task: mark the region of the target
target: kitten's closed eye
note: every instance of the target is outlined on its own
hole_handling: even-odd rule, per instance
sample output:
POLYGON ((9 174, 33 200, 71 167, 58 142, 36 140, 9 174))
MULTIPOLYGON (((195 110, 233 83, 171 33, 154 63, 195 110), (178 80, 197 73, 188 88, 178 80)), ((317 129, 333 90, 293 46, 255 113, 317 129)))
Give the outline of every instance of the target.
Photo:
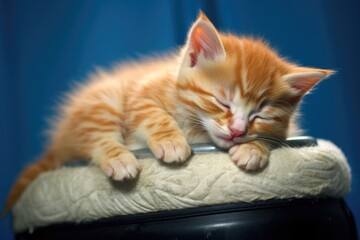
POLYGON ((225 100, 223 100, 217 97, 214 97, 217 102, 218 103, 222 106, 227 109, 230 109, 230 103, 229 103, 225 100))
POLYGON ((263 123, 265 119, 265 122, 271 122, 273 120, 273 116, 272 115, 261 112, 256 112, 258 113, 254 113, 249 116, 249 120, 250 122, 256 120, 262 120, 263 123))
POLYGON ((267 120, 269 121, 273 119, 275 117, 269 113, 269 109, 271 108, 270 102, 266 100, 264 100, 260 105, 257 110, 254 110, 250 112, 249 116, 249 120, 250 122, 258 119, 263 120, 267 120))

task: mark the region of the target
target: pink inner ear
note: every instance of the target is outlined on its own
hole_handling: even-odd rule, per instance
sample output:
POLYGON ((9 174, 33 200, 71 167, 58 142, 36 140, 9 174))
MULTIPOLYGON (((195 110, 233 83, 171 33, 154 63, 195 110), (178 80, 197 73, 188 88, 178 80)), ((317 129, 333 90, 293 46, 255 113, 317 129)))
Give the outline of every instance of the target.
POLYGON ((319 72, 305 72, 295 73, 289 74, 284 76, 284 79, 289 83, 292 88, 296 90, 302 95, 309 91, 312 88, 322 79, 326 77, 326 74, 322 72, 318 71, 319 72))
MULTIPOLYGON (((205 37, 204 31, 198 26, 194 28, 191 37, 191 41, 192 47, 194 51, 190 53, 191 61, 191 67, 193 67, 196 65, 198 57, 202 49, 204 49, 200 42, 201 40, 203 43, 203 40, 205 37)), ((203 51, 205 55, 206 57, 206 55, 205 51, 203 51)))
POLYGON ((311 89, 319 80, 319 78, 311 77, 303 78, 299 77, 297 80, 292 82, 292 87, 298 90, 303 91, 307 91, 311 89))
POLYGON ((191 47, 193 51, 190 53, 191 63, 191 67, 195 66, 198 60, 199 54, 200 56, 201 52, 206 59, 213 59, 220 55, 224 52, 222 45, 218 36, 215 28, 208 23, 200 20, 192 30, 190 37, 190 41, 191 47))
POLYGON ((201 27, 199 26, 198 26, 194 28, 191 36, 192 44, 192 46, 196 53, 199 53, 203 47, 202 46, 200 43, 201 39, 205 39, 205 34, 201 27))
POLYGON ((191 62, 191 67, 194 67, 196 64, 197 58, 197 54, 195 52, 191 52, 190 54, 191 62))

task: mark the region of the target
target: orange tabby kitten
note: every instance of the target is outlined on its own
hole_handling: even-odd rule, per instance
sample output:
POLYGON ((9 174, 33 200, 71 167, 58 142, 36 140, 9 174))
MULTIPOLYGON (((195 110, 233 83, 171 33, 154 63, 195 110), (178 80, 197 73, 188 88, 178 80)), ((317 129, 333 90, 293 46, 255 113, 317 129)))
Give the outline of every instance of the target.
POLYGON ((90 81, 69 95, 51 132, 51 142, 45 155, 37 162, 27 168, 20 176, 10 194, 6 207, 10 209, 29 183, 41 173, 58 167, 70 159, 88 159, 100 168, 109 178, 121 181, 137 177, 141 169, 137 160, 130 150, 149 147, 155 157, 167 163, 182 162, 187 160, 192 153, 189 144, 211 142, 222 148, 228 149, 232 160, 236 165, 245 170, 257 170, 265 167, 268 162, 269 154, 274 142, 284 140, 294 129, 294 113, 303 95, 322 79, 330 75, 333 71, 300 67, 281 58, 261 40, 219 33, 202 12, 189 31, 187 42, 179 54, 120 66, 109 72, 101 71, 92 76, 90 81))

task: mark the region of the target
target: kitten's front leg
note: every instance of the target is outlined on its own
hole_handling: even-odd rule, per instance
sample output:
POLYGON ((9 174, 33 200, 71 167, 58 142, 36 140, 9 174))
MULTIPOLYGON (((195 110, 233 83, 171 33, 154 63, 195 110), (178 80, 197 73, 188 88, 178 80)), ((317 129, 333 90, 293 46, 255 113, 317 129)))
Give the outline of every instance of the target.
POLYGON ((133 154, 126 149, 124 145, 115 140, 103 138, 99 143, 95 145, 92 151, 93 162, 98 165, 109 178, 115 180, 120 181, 132 179, 136 178, 139 173, 141 168, 137 160, 133 154))
POLYGON ((164 129, 159 130, 159 131, 154 133, 149 139, 148 142, 149 147, 153 153, 155 157, 162 160, 167 163, 178 163, 186 161, 190 157, 191 153, 191 149, 183 133, 173 129, 164 130, 164 129), (169 135, 163 138, 162 135, 169 135))
POLYGON ((188 143, 184 133, 179 127, 175 119, 168 113, 163 109, 154 105, 153 105, 150 112, 148 113, 146 118, 140 118, 138 114, 142 114, 142 112, 134 114, 134 119, 140 119, 140 122, 133 121, 137 124, 132 127, 136 133, 137 138, 142 138, 147 144, 155 157, 167 163, 171 163, 182 162, 186 161, 191 155, 191 149, 188 143))
POLYGON ((229 151, 230 156, 234 163, 239 167, 244 170, 251 171, 255 171, 264 168, 268 164, 270 152, 270 147, 259 142, 251 142, 233 146, 229 151))

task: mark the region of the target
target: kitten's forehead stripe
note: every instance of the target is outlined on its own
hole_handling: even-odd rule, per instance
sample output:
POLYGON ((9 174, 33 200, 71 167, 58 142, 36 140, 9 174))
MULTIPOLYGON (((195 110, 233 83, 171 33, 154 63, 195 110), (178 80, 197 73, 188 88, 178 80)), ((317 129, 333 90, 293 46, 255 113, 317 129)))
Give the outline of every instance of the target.
POLYGON ((236 54, 237 66, 235 70, 236 72, 237 83, 240 90, 240 94, 242 98, 248 102, 257 102, 261 100, 264 96, 268 94, 272 84, 272 77, 275 67, 276 61, 274 61, 274 54, 268 50, 265 44, 260 41, 252 41, 248 39, 243 38, 238 41, 239 49, 238 47, 236 54))
MULTIPOLYGON (((243 60, 237 53, 236 60, 236 64, 234 70, 235 74, 234 75, 236 79, 235 80, 235 85, 236 83, 238 90, 239 88, 240 97, 242 98, 244 97, 245 89, 244 89, 242 76, 243 76, 241 71, 244 67, 243 66, 244 62, 241 60, 243 60), (239 74, 239 70, 240 68, 240 72, 239 74)), ((240 53, 241 54, 242 54, 241 50, 240 53)))
POLYGON ((242 96, 245 96, 245 93, 249 90, 248 87, 247 71, 246 54, 244 47, 244 46, 243 42, 240 42, 240 57, 239 57, 242 64, 241 63, 240 74, 240 82, 239 82, 242 87, 241 88, 241 92, 242 96))
POLYGON ((196 83, 189 81, 187 82, 182 84, 180 83, 177 84, 178 89, 185 91, 190 91, 195 92, 199 94, 210 96, 214 95, 213 94, 194 84, 196 83))

